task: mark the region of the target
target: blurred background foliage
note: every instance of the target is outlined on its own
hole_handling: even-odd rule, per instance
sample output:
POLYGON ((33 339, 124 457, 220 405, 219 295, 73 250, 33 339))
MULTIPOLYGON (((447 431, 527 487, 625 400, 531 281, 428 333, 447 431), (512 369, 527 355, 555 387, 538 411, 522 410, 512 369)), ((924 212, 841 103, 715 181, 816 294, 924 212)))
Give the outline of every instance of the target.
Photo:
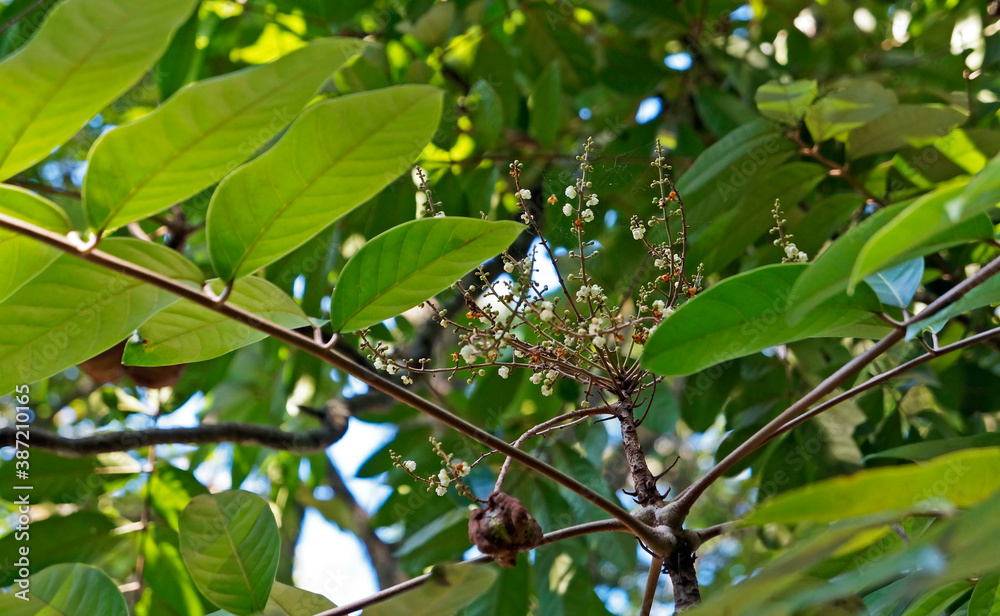
MULTIPOLYGON (((522 181, 539 203, 570 184, 581 142, 592 135, 599 150, 592 181, 601 198, 595 278, 619 295, 646 264, 641 244, 631 240, 628 219, 651 214, 651 151, 657 138, 667 147, 691 226, 690 263, 704 263, 706 284, 782 258, 768 235, 771 205, 780 197, 798 246, 811 255, 881 204, 902 202, 978 168, 1000 151, 997 4, 972 0, 886 1, 563 0, 205 0, 180 30, 153 71, 64 146, 13 180, 45 192, 85 228, 79 196, 89 148, 102 133, 146 114, 186 84, 272 60, 317 37, 344 36, 374 41, 325 86, 331 97, 406 83, 429 83, 446 90, 445 119, 420 161, 448 215, 511 218, 517 214, 506 165, 516 158, 524 163, 522 181), (793 83, 802 90, 804 121, 767 107, 760 86, 793 83)), ((300 430, 315 424, 296 407, 343 400, 353 415, 348 433, 329 453, 302 457, 252 446, 160 447, 155 478, 147 483, 138 454, 64 460, 35 450, 33 462, 50 517, 35 526, 35 563, 94 562, 120 582, 131 577, 139 535, 109 531, 139 518, 148 493, 156 525, 138 614, 203 614, 213 609, 191 586, 176 554, 176 517, 189 498, 208 490, 242 487, 267 497, 282 523, 282 560, 277 580, 306 587, 342 602, 370 592, 369 558, 383 586, 466 554, 468 501, 426 493, 390 464, 389 448, 426 470, 437 463, 427 440, 433 434, 461 459, 474 460, 483 450, 302 353, 269 340, 188 368, 173 391, 96 384, 75 368, 32 387, 36 423, 72 437, 101 430, 242 420, 300 430), (339 554, 302 530, 311 518, 356 536, 365 550, 339 554)), ((1000 408, 1000 353, 993 343, 938 359, 806 424, 750 456, 707 495, 688 522, 694 528, 726 521, 774 495, 823 478, 903 460, 883 453, 896 447, 993 433, 1000 408)), ((852 342, 821 338, 741 359, 662 386, 640 434, 654 474, 681 459, 662 484, 681 488, 852 356, 852 342)), ((462 613, 472 615, 632 614, 639 604, 648 559, 626 535, 587 536, 537 550, 462 613)), ((365 240, 415 216, 418 194, 411 177, 405 177, 265 272, 266 277, 298 299, 309 315, 324 316, 339 269, 365 240)), ((462 382, 434 383, 433 394, 466 418, 509 440, 580 399, 572 385, 545 399, 525 379, 488 375, 467 388, 462 382)), ((772 525, 715 540, 699 554, 699 579, 708 598, 766 566, 816 529, 772 525)), ((629 483, 618 436, 601 425, 583 424, 539 444, 536 454, 610 497, 629 483)), ((516 470, 507 483, 547 531, 603 517, 599 510, 560 487, 516 470)), ((917 302, 937 296, 990 255, 991 247, 968 245, 928 257, 917 302)), ((457 342, 447 332, 401 316, 373 333, 407 352, 447 357, 457 342)), ((178 206, 193 229, 185 254, 209 269, 203 227, 210 190, 178 206)), ((53 2, 47 0, 0 36, 0 56, 17 53, 53 2)), ((990 308, 951 321, 939 335, 943 344, 997 321, 990 308)), ((570 227, 555 208, 541 219, 554 247, 570 245, 570 227)), ((471 475, 473 488, 487 495, 498 459, 471 475)), ((911 358, 918 350, 905 346, 875 362, 878 372, 911 358)), ((2 0, 0 24, 26 10, 35 0, 2 0)), ((823 580, 855 567, 845 560, 809 570, 823 580)), ((972 585, 951 588, 952 606, 966 604, 972 585)), ((658 613, 670 614, 670 592, 663 577, 658 613)), ((153 234, 164 222, 155 216, 140 225, 153 234)), ((918 536, 928 524, 917 520, 905 530, 918 536)), ((855 613, 857 605, 809 613, 855 613)), ((884 555, 902 548, 898 540, 884 542, 884 555)), ((904 603, 874 613, 902 613, 904 603)))

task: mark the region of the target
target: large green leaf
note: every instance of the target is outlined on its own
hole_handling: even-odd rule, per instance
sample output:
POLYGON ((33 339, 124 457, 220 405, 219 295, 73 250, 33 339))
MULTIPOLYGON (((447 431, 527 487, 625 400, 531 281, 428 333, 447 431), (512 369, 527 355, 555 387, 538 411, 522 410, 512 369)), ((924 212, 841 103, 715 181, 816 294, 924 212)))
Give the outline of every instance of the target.
POLYGON ((995 573, 981 577, 976 585, 969 602, 968 614, 978 616, 1000 616, 1000 573, 995 573))
POLYGON ((883 304, 905 309, 911 302, 922 280, 924 272, 924 261, 922 257, 918 257, 886 270, 873 274, 865 279, 883 304))
POLYGON ((872 236, 861 251, 855 262, 851 278, 852 285, 871 274, 906 260, 902 255, 910 255, 919 248, 931 243, 933 239, 982 213, 994 209, 1000 201, 1000 157, 996 157, 964 186, 959 182, 944 186, 915 201, 904 211, 872 236))
POLYGON ((688 375, 713 365, 760 351, 769 347, 811 337, 839 336, 879 337, 887 329, 870 314, 881 306, 871 289, 860 290, 853 298, 841 293, 813 309, 808 320, 792 325, 786 323, 786 316, 793 307, 792 287, 808 266, 804 264, 778 264, 760 268, 728 278, 694 298, 660 323, 646 344, 642 357, 642 366, 661 375, 688 375))
MULTIPOLYGON (((851 291, 850 276, 859 252, 871 238, 909 207, 908 202, 888 207, 878 211, 842 236, 820 254, 796 283, 793 289, 794 305, 789 314, 790 321, 794 323, 808 315, 812 309, 828 299, 846 290, 851 291)), ((889 262, 884 265, 888 268, 916 257, 932 253, 951 246, 992 237, 993 232, 992 225, 986 216, 981 215, 954 227, 949 228, 898 254, 889 262)))
POLYGON ((762 173, 777 167, 794 152, 795 144, 784 136, 782 127, 763 118, 733 130, 700 154, 691 167, 682 175, 677 183, 677 190, 688 208, 688 223, 692 225, 707 225, 727 210, 743 191, 747 190, 762 173))
POLYGON ((927 441, 912 443, 875 452, 865 456, 864 461, 882 458, 893 458, 907 460, 915 462, 925 461, 954 451, 977 448, 994 447, 1000 447, 1000 433, 991 432, 969 436, 927 441))
POLYGON ((817 81, 809 80, 796 81, 786 84, 773 80, 757 88, 755 95, 755 101, 759 112, 764 116, 792 126, 797 125, 817 95, 817 81))
POLYGON ((497 576, 496 565, 438 565, 431 570, 431 579, 416 589, 365 609, 365 616, 394 616, 405 613, 409 616, 441 616, 454 613, 490 588, 497 576))
MULTIPOLYGON (((336 607, 330 600, 323 596, 305 590, 275 582, 264 610, 255 616, 309 616, 332 609, 336 607)), ((232 612, 224 610, 218 610, 208 616, 233 616, 232 612)))
POLYGON ((333 292, 330 312, 333 331, 351 331, 365 328, 397 315, 417 305, 446 288, 477 266, 506 249, 523 229, 523 225, 512 222, 494 222, 469 218, 427 218, 406 223, 383 233, 366 243, 344 267, 333 292))
POLYGON ((986 499, 1000 488, 1000 448, 985 448, 962 451, 935 458, 925 463, 873 469, 815 483, 781 495, 764 503, 739 523, 746 526, 773 523, 790 523, 805 521, 827 522, 884 511, 908 509, 918 505, 939 506, 945 503, 958 507, 968 507, 986 499))
POLYGON ((273 149, 226 177, 213 196, 207 218, 208 242, 212 260, 220 277, 227 280, 252 272, 290 252, 369 198, 406 171, 429 141, 438 124, 442 109, 442 91, 429 86, 408 85, 351 95, 320 103, 305 111, 273 149))
MULTIPOLYGON (((32 571, 40 571, 51 565, 68 562, 92 563, 114 549, 122 540, 122 536, 111 534, 117 525, 105 515, 94 511, 80 510, 65 516, 55 516, 31 522, 30 562, 32 571)), ((18 553, 18 548, 24 543, 22 533, 12 530, 0 539, 0 553, 14 555, 18 553)), ((0 587, 8 587, 14 582, 17 571, 13 566, 0 569, 0 587)))
POLYGON ((873 122, 853 130, 849 133, 847 141, 847 158, 858 158, 873 154, 893 151, 923 141, 929 141, 947 134, 956 126, 966 120, 966 114, 954 108, 940 105, 899 105, 873 122))
POLYGON ((0 63, 0 81, 5 89, 0 101, 0 179, 9 178, 42 159, 56 146, 60 145, 144 74, 166 47, 173 31, 184 21, 198 3, 194 0, 68 0, 55 8, 35 36, 24 48, 0 63))
POLYGON ((818 143, 877 120, 897 106, 897 100, 894 93, 873 82, 856 82, 813 103, 805 113, 805 121, 814 141, 818 143))
MULTIPOLYGON (((0 344, 0 391, 7 394, 18 384, 34 382, 93 357, 123 340, 152 315, 177 301, 177 296, 122 274, 65 254, 0 304, 0 329, 6 332, 0 344)), ((197 267, 178 253, 163 246, 132 239, 112 238, 101 243, 101 249, 110 254, 183 282, 200 284, 203 278, 197 267)))
POLYGON ((911 340, 924 330, 938 333, 951 318, 980 307, 1000 303, 1000 276, 994 275, 953 303, 928 318, 916 322, 909 326, 906 333, 906 339, 911 340))
POLYGON ((227 491, 214 494, 196 496, 185 509, 180 518, 180 548, 184 563, 198 588, 207 598, 220 607, 241 616, 259 612, 264 609, 270 594, 279 559, 280 539, 276 522, 267 501, 246 491, 227 491))
POLYGON ((136 604, 134 612, 136 616, 204 616, 209 608, 184 566, 178 546, 178 537, 176 531, 151 521, 146 531, 137 537, 139 545, 144 557, 144 563, 142 573, 147 589, 136 604))
POLYGON ((340 65, 364 45, 355 39, 320 39, 270 64, 199 82, 183 89, 158 109, 136 121, 104 134, 91 149, 84 191, 88 222, 94 230, 112 229, 154 214, 193 195, 219 181, 285 127, 340 65))
POLYGON ((112 580, 100 570, 84 564, 60 564, 45 569, 29 577, 30 591, 24 593, 25 600, 14 593, 21 589, 16 587, 6 594, 0 593, 0 612, 7 616, 128 616, 128 611, 124 597, 112 580))
MULTIPOLYGON (((138 329, 140 340, 131 339, 128 343, 122 358, 125 365, 158 366, 209 360, 262 339, 267 336, 248 325, 186 300, 182 300, 156 314, 138 329)), ((273 284, 259 277, 246 277, 236 281, 228 302, 285 328, 307 327, 311 323, 296 302, 273 284)), ((210 284, 217 293, 221 293, 224 283, 217 279, 210 284)))
MULTIPOLYGON (((123 486, 138 475, 142 469, 138 462, 127 454, 119 452, 90 457, 68 458, 41 450, 34 450, 31 454, 31 499, 33 503, 77 504, 86 502, 98 494, 123 486)), ((0 482, 0 499, 13 503, 25 493, 11 482, 0 482)))
POLYGON ((529 121, 529 131, 542 147, 552 147, 559 133, 562 107, 562 92, 560 72, 560 64, 556 61, 552 61, 541 73, 533 86, 528 102, 530 112, 529 121))
MULTIPOLYGON (((0 302, 47 267, 62 253, 54 248, 7 229, 0 229, 0 263, 4 264, 0 274, 0 302)), ((68 233, 72 228, 63 211, 49 201, 25 189, 0 183, 0 213, 8 215, 62 234, 68 233)))

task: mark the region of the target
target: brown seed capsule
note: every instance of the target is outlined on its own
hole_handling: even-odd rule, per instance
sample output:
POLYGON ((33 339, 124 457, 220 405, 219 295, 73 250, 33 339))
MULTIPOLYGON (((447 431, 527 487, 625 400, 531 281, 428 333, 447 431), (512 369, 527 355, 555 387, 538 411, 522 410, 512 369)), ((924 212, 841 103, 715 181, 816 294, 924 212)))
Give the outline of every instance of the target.
POLYGON ((538 545, 542 538, 542 530, 536 521, 518 499, 501 492, 495 492, 490 495, 486 506, 472 512, 469 524, 469 537, 471 542, 477 546, 482 553, 490 556, 503 567, 515 567, 517 553, 533 548, 538 545))
POLYGON ((127 341, 125 340, 79 365, 80 368, 98 384, 111 383, 117 383, 127 376, 137 385, 141 387, 152 388, 173 387, 178 382, 184 371, 186 364, 150 367, 136 366, 127 366, 122 364, 122 357, 127 341))

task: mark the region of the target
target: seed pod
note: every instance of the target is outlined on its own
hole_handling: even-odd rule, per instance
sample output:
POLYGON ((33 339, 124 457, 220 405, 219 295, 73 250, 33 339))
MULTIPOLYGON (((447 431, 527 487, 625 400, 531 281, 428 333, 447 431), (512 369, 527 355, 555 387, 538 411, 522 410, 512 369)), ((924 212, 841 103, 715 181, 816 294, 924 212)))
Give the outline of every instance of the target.
POLYGON ((533 548, 538 545, 542 538, 542 530, 536 521, 518 499, 501 492, 495 492, 490 495, 486 506, 472 512, 469 524, 469 537, 471 542, 477 546, 482 553, 490 556, 503 567, 515 567, 517 553, 533 548))

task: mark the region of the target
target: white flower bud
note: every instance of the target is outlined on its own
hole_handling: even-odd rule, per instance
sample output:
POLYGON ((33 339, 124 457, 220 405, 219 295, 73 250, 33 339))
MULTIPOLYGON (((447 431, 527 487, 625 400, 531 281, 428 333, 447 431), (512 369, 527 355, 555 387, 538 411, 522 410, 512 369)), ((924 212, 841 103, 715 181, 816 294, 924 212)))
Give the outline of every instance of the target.
POLYGON ((577 197, 577 190, 575 186, 571 185, 566 187, 565 192, 565 196, 570 199, 573 199, 577 197))
POLYGON ((404 461, 402 466, 407 470, 411 472, 415 471, 416 467, 416 465, 415 461, 411 460, 406 460, 408 461, 404 461))
POLYGON ((571 204, 568 203, 563 206, 562 211, 565 216, 572 216, 574 208, 571 204))
POLYGON ((506 379, 508 378, 510 372, 510 368, 507 366, 501 366, 498 371, 498 375, 499 374, 501 378, 506 379))
POLYGON ((532 196, 530 190, 526 189, 522 189, 516 194, 522 199, 527 200, 531 199, 532 196))

